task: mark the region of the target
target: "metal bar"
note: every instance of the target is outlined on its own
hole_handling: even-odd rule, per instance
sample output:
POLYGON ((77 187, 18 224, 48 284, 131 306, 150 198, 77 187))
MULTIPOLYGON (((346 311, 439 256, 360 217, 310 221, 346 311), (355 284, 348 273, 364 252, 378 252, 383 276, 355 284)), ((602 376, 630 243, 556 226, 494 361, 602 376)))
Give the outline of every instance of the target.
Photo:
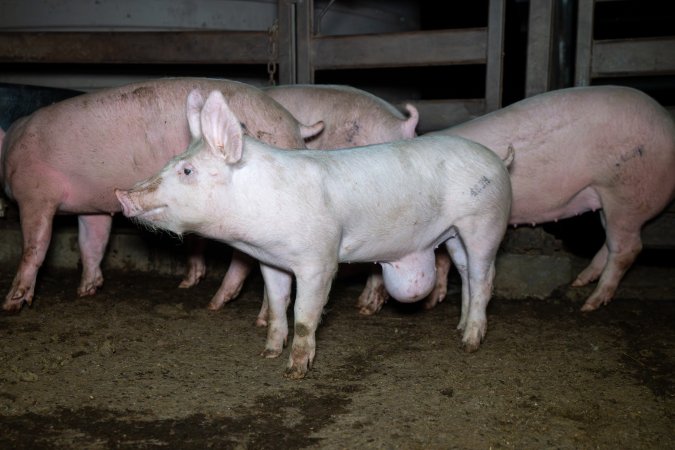
POLYGON ((167 32, 0 32, 0 62, 31 63, 73 63, 92 64, 99 63, 122 64, 165 64, 181 63, 204 64, 266 64, 268 57, 267 51, 268 43, 267 33, 263 31, 243 31, 231 32, 209 31, 189 31, 167 32))
POLYGON ((340 36, 318 36, 314 38, 312 54, 314 69, 368 68, 379 67, 397 67, 433 65, 472 64, 484 64, 487 59, 486 55, 487 29, 482 28, 455 30, 440 30, 417 32, 340 36))

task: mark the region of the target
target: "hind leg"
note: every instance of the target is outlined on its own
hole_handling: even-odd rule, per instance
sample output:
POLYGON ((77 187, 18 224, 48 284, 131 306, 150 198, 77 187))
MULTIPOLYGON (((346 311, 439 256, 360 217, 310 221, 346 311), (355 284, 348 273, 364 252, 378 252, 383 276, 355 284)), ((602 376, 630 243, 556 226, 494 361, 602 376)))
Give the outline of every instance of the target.
POLYGON ((356 304, 360 314, 365 315, 373 315, 379 311, 389 298, 389 295, 384 286, 384 280, 379 266, 375 266, 370 276, 368 277, 366 285, 363 291, 360 295, 356 304))
POLYGON ((101 287, 104 281, 100 265, 103 258, 108 241, 112 222, 112 216, 104 214, 102 215, 82 215, 78 217, 78 241, 82 260, 83 270, 80 284, 78 288, 78 295, 82 297, 95 294, 96 290, 101 287))
POLYGON ((577 277, 572 284, 572 286, 577 287, 585 286, 586 285, 597 280, 602 273, 607 263, 608 255, 609 252, 606 241, 595 255, 591 262, 577 277))
POLYGON ((56 211, 55 204, 46 204, 38 199, 30 199, 19 204, 20 219, 23 238, 23 247, 21 261, 9 292, 3 304, 3 309, 7 311, 19 311, 24 302, 31 305, 32 303, 38 270, 44 261, 51 239, 53 217, 56 211))
POLYGON ((452 263, 450 257, 447 252, 442 249, 436 251, 435 255, 436 277, 436 283, 434 288, 427 298, 423 300, 424 309, 431 309, 444 300, 447 294, 448 276, 452 263))
POLYGON ((188 234, 185 239, 187 247, 188 256, 186 264, 186 272, 178 287, 181 288, 190 288, 196 286, 206 274, 206 266, 204 257, 205 239, 198 236, 188 234))
POLYGON ((463 332, 466 328, 468 318, 470 299, 470 286, 468 274, 468 260, 465 248, 459 236, 455 236, 447 241, 445 244, 449 254, 458 271, 461 279, 461 313, 460 320, 457 326, 458 331, 463 332))
POLYGON ((233 251, 230 264, 220 287, 209 303, 208 309, 213 310, 218 310, 226 303, 232 300, 238 296, 243 286, 245 280, 252 270, 255 264, 255 260, 249 256, 234 249, 233 251))
POLYGON ((495 260, 497 251, 506 228, 506 220, 496 217, 491 220, 470 220, 456 225, 460 236, 447 241, 446 245, 462 278, 462 313, 459 328, 463 330, 462 343, 466 351, 472 352, 477 350, 486 334, 487 328, 486 308, 491 298, 495 273, 495 260), (460 251, 462 243, 464 252, 460 251))
MULTIPOLYGON (((573 287, 581 287, 595 281, 599 278, 607 263, 608 251, 606 241, 594 256, 590 264, 580 273, 572 284, 573 287)), ((606 221, 604 211, 600 211, 600 217, 603 228, 606 230, 606 221)))
MULTIPOLYGON (((598 254, 605 252, 607 255, 605 264, 596 287, 582 307, 581 311, 591 311, 611 301, 621 280, 642 249, 640 231, 644 221, 644 217, 628 213, 624 210, 609 205, 604 208, 606 235, 606 242, 598 254)), ((596 265, 596 259, 601 260, 597 254, 590 267, 596 265)))

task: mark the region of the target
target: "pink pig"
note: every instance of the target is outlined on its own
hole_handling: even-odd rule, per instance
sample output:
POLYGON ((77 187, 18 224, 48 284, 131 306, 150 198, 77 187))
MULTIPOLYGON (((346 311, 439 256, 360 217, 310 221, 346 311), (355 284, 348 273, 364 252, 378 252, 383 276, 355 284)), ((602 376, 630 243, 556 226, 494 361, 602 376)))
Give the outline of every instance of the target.
MULTIPOLYGON (((482 144, 496 152, 503 152, 510 144, 516 149, 517 159, 511 170, 513 202, 509 223, 514 224, 536 224, 567 218, 589 211, 599 210, 607 239, 589 265, 574 279, 573 286, 583 286, 598 279, 596 288, 584 303, 581 311, 591 311, 610 302, 624 274, 631 266, 642 247, 640 233, 642 226, 664 209, 675 196, 675 124, 667 111, 649 96, 632 88, 608 86, 563 89, 537 95, 468 122, 431 134, 461 136, 482 144)), ((375 313, 387 298, 380 277, 372 276, 358 303, 362 311, 375 313)), ((443 274, 450 268, 447 256, 439 252, 439 281, 448 282, 443 274)), ((432 306, 443 297, 432 295, 427 306, 432 306)))
MULTIPOLYGON (((58 214, 78 214, 79 240, 83 269, 78 295, 93 295, 103 282, 100 264, 107 244, 112 220, 111 215, 121 209, 113 192, 113 187, 131 187, 133 183, 154 173, 173 157, 183 151, 190 141, 184 104, 189 92, 195 89, 205 93, 217 89, 226 97, 249 134, 268 143, 287 148, 303 148, 304 138, 321 131, 323 124, 307 127, 301 126, 287 111, 258 89, 240 82, 210 79, 174 78, 137 83, 78 96, 41 109, 15 122, 5 134, 0 132, 0 180, 7 195, 18 203, 24 243, 20 265, 3 305, 4 310, 18 311, 24 302, 31 305, 37 273, 49 246, 53 215, 58 214)), ((191 260, 190 269, 181 286, 194 285, 203 274, 204 260, 199 256, 191 260)))

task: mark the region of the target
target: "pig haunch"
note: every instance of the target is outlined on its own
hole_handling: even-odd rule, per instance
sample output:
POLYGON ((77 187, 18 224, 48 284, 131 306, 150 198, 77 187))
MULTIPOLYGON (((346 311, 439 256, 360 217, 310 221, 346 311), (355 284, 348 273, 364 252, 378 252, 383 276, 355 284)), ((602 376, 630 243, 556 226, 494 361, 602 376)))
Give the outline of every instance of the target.
MULTIPOLYGON (((217 89, 223 92, 250 134, 266 139, 271 144, 286 148, 303 148, 304 138, 321 131, 323 124, 306 127, 300 124, 283 108, 257 88, 235 81, 193 78, 175 78, 143 82, 82 95, 53 104, 15 122, 6 133, 0 133, 0 181, 6 194, 18 203, 23 237, 23 252, 17 273, 3 304, 5 310, 18 311, 24 303, 31 304, 38 270, 44 260, 51 237, 53 215, 58 214, 78 214, 78 236, 83 268, 78 294, 82 296, 93 294, 104 283, 100 265, 106 248, 112 221, 112 214, 121 210, 113 192, 114 187, 131 187, 133 183, 154 173, 173 157, 184 150, 190 139, 184 106, 188 93, 194 89, 208 92, 217 89)), ((183 286, 195 284, 204 273, 204 264, 202 255, 193 255, 183 286)))
MULTIPOLYGON (((572 286, 583 286, 597 280, 597 285, 582 307, 582 311, 591 311, 610 302, 624 274, 631 266, 642 247, 640 234, 642 226, 665 208, 675 197, 675 124, 667 111, 649 96, 635 89, 615 86, 597 86, 564 89, 535 96, 465 123, 431 134, 460 136, 478 142, 498 153, 511 144, 516 148, 518 157, 511 171, 513 202, 510 224, 537 224, 570 217, 599 209, 606 236, 605 242, 589 264, 573 281, 572 286)), ((386 297, 381 289, 382 280, 375 277, 369 281, 359 301, 360 310, 372 313, 378 310, 386 297)), ((444 271, 449 265, 446 255, 439 254, 439 267, 444 271)), ((428 308, 443 298, 431 297, 428 308)))
POLYGON ((290 299, 292 276, 297 277, 294 336, 286 373, 291 378, 303 378, 313 361, 316 347, 315 334, 339 262, 378 262, 385 267, 384 285, 402 301, 413 301, 429 293, 435 277, 433 250, 444 243, 462 277, 462 313, 458 328, 463 331, 463 344, 467 350, 477 350, 487 330, 486 307, 491 297, 495 256, 507 225, 511 199, 510 179, 505 165, 494 153, 474 142, 451 136, 425 137, 385 144, 328 152, 305 150, 286 152, 243 136, 239 121, 218 91, 213 91, 205 102, 197 91, 188 96, 188 112, 192 141, 186 152, 170 161, 159 173, 128 190, 115 191, 126 216, 178 234, 192 232, 227 243, 259 260, 269 302, 269 325, 263 357, 279 357, 289 333, 286 312, 290 299))

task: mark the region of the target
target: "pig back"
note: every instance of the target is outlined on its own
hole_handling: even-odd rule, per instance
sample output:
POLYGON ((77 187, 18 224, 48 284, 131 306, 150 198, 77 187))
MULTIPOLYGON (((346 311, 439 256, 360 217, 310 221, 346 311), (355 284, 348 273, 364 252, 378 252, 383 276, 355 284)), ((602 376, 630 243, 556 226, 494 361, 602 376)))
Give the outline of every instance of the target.
POLYGON ((326 124, 322 133, 315 138, 307 141, 307 147, 313 149, 335 149, 376 144, 414 137, 418 119, 417 112, 414 108, 408 107, 412 117, 408 118, 391 104, 368 92, 348 86, 338 85, 291 85, 265 88, 264 92, 279 103, 301 122, 306 124, 322 121, 326 124))
POLYGON ((113 188, 129 188, 137 181, 148 177, 159 170, 169 160, 186 149, 190 141, 186 110, 186 100, 190 90, 199 89, 205 98, 211 90, 220 90, 228 100, 233 110, 248 132, 257 138, 274 145, 289 148, 299 148, 304 145, 297 121, 285 110, 255 87, 234 81, 196 78, 175 78, 144 82, 98 91, 69 99, 39 110, 27 118, 10 146, 6 150, 6 165, 14 167, 15 184, 21 184, 20 178, 34 177, 38 173, 62 186, 64 198, 61 208, 66 212, 119 211, 119 205, 113 194, 113 188))
POLYGON ((473 120, 432 134, 445 134, 461 136, 481 143, 503 157, 510 144, 515 148, 516 156, 511 172, 514 200, 512 221, 537 223, 567 217, 602 207, 601 192, 615 190, 619 184, 641 183, 641 189, 655 197, 655 203, 665 204, 675 193, 675 180, 672 174, 675 169, 675 132, 672 120, 667 111, 649 96, 635 89, 615 86, 596 86, 564 89, 535 96, 473 120))

